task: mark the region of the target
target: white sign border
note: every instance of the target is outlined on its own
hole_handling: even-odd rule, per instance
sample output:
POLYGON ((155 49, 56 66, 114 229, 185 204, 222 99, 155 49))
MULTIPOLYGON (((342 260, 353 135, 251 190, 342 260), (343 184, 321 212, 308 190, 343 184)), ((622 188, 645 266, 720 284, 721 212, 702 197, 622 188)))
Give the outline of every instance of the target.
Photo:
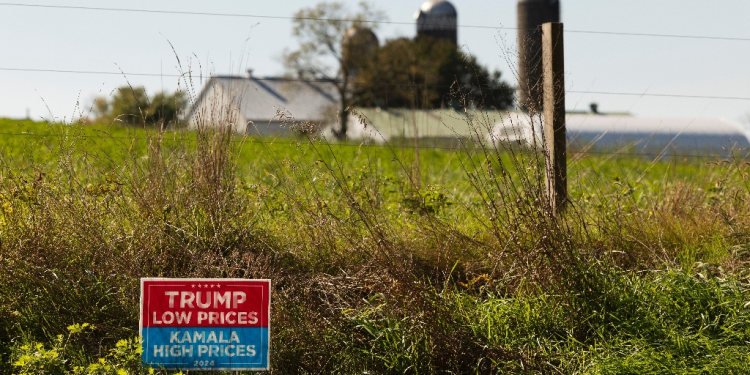
MULTIPOLYGON (((143 317, 144 287, 144 281, 166 281, 187 282, 220 281, 224 282, 227 281, 232 282, 236 281, 241 282, 267 282, 269 298, 268 302, 267 319, 268 342, 266 355, 267 361, 266 367, 240 368, 225 368, 213 367, 209 369, 201 367, 193 367, 177 368, 178 371, 186 370, 191 371, 270 371, 271 367, 271 360, 270 356, 271 348, 271 314, 272 288, 271 279, 254 279, 232 278, 177 278, 155 277, 141 277, 140 282, 139 322, 139 335, 143 340, 143 317)), ((140 345, 144 345, 141 341, 140 345)))

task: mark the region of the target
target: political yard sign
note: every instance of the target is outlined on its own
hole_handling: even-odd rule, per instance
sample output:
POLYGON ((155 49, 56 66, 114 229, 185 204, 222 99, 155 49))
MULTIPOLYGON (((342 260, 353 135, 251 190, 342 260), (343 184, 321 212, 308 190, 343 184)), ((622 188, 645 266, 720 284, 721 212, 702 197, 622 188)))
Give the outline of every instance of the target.
POLYGON ((143 278, 141 282, 140 333, 143 340, 143 363, 156 368, 187 370, 268 370, 270 349, 270 280, 224 279, 187 279, 143 278))

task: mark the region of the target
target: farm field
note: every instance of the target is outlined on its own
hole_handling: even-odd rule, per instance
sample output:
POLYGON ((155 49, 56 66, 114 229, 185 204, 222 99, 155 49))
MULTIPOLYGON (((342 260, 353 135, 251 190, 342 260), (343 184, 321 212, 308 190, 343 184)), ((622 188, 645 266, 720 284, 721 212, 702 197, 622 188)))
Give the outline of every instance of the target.
POLYGON ((0 125, 0 373, 144 373, 137 351, 140 277, 217 277, 270 278, 273 284, 271 369, 279 373, 420 373, 623 374, 675 373, 738 374, 749 371, 750 309, 746 265, 750 257, 750 187, 742 151, 727 159, 669 152, 659 159, 637 155, 633 148, 569 154, 568 173, 571 205, 558 220, 545 215, 543 171, 540 154, 514 147, 491 147, 469 139, 456 149, 331 143, 306 137, 265 139, 214 132, 164 131, 115 126, 50 124, 3 119, 0 125))

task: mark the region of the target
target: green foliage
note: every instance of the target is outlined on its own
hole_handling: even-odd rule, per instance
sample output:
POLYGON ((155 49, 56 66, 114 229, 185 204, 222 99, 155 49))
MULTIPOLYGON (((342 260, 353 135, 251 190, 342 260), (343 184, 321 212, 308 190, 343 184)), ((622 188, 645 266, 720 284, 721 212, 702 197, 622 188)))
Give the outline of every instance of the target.
POLYGON ((513 106, 514 92, 508 84, 502 81, 500 72, 490 73, 487 68, 480 65, 474 56, 464 54, 451 41, 434 39, 430 37, 420 37, 415 39, 400 38, 386 41, 384 45, 380 47, 372 58, 364 59, 359 66, 354 87, 353 104, 361 107, 408 108, 474 107, 478 108, 504 110, 513 106))
POLYGON ((162 126, 176 126, 176 125, 187 106, 187 99, 184 92, 178 91, 171 94, 171 95, 165 92, 160 92, 154 95, 150 102, 151 102, 148 115, 146 119, 146 123, 159 124, 165 124, 162 126))
MULTIPOLYGON (((346 316, 363 335, 351 344, 349 356, 357 356, 382 372, 433 372, 447 369, 445 362, 438 367, 437 363, 451 355, 456 347, 473 343, 478 353, 485 353, 494 373, 527 373, 650 374, 695 373, 702 374, 741 374, 750 370, 750 349, 746 344, 750 330, 750 312, 746 300, 748 290, 741 280, 714 278, 697 268, 693 271, 672 270, 640 275, 621 271, 598 275, 607 286, 602 298, 609 306, 601 306, 595 301, 587 301, 591 308, 582 320, 574 312, 581 304, 561 296, 540 295, 532 297, 522 295, 504 296, 485 286, 481 295, 459 290, 432 291, 437 305, 450 312, 442 322, 431 321, 429 314, 435 311, 427 308, 416 314, 401 316, 400 308, 392 302, 375 297, 359 310, 345 312, 346 316)), ((475 362, 463 372, 482 372, 482 363, 475 362)))
POLYGON ((421 190, 408 192, 403 199, 404 206, 409 210, 423 214, 436 214, 453 204, 448 196, 443 192, 441 187, 433 185, 421 190))
POLYGON ((44 374, 75 375, 130 375, 164 373, 147 366, 143 366, 141 358, 142 351, 140 339, 123 339, 118 341, 106 357, 92 360, 79 357, 73 348, 72 338, 85 334, 87 330, 96 329, 88 323, 76 324, 67 327, 69 333, 66 339, 60 334, 53 340, 51 348, 47 349, 45 344, 28 340, 14 348, 13 359, 13 365, 18 375, 40 375, 44 374))
POLYGON ((58 335, 51 349, 46 349, 43 343, 28 343, 21 346, 16 350, 13 366, 16 367, 21 375, 42 374, 63 374, 67 360, 61 357, 61 352, 64 345, 64 339, 62 335, 58 335))
POLYGON ((144 87, 136 87, 124 86, 117 89, 109 101, 105 98, 101 97, 96 98, 93 107, 94 113, 101 119, 129 125, 144 125, 160 127, 176 127, 187 104, 187 100, 184 92, 180 91, 171 94, 160 92, 149 98, 144 87))
POLYGON ((110 354, 105 358, 101 358, 86 365, 73 366, 72 374, 79 375, 94 375, 115 374, 120 375, 153 374, 157 372, 152 368, 147 366, 143 366, 141 358, 142 352, 142 347, 140 339, 118 340, 114 349, 110 349, 110 354))
POLYGON ((112 118, 125 124, 139 124, 143 122, 148 115, 148 110, 151 108, 148 96, 144 87, 131 88, 127 86, 123 86, 116 90, 111 100, 111 109, 108 114, 112 118))
POLYGON ((716 270, 699 263, 693 272, 661 272, 649 277, 625 277, 613 275, 606 279, 607 293, 600 297, 597 312, 588 323, 593 330, 592 334, 607 345, 596 345, 589 373, 615 374, 695 373, 738 374, 750 371, 750 349, 746 344, 750 336, 750 313, 746 297, 749 290, 739 279, 717 277, 716 270))
POLYGON ((430 361, 429 357, 433 349, 424 330, 420 325, 420 321, 410 316, 399 318, 386 313, 383 308, 388 302, 375 306, 371 305, 381 296, 375 296, 368 302, 368 306, 356 312, 352 311, 345 311, 344 313, 357 330, 361 330, 365 335, 363 341, 364 345, 357 348, 374 369, 380 367, 387 373, 429 373, 427 366, 430 361))

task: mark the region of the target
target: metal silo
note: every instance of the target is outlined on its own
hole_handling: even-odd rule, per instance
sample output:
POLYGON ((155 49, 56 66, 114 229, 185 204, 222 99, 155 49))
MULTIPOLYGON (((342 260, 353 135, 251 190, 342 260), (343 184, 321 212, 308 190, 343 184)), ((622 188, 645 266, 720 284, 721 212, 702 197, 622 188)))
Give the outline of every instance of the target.
POLYGON ((542 53, 541 24, 549 22, 560 22, 560 0, 519 0, 517 7, 518 47, 519 62, 518 69, 519 106, 523 109, 533 112, 541 111, 542 106, 542 68, 541 63, 542 53))
POLYGON ((432 0, 424 2, 414 16, 417 22, 417 36, 425 35, 438 39, 445 39, 457 44, 457 13, 455 8, 450 2, 443 0, 432 0))

